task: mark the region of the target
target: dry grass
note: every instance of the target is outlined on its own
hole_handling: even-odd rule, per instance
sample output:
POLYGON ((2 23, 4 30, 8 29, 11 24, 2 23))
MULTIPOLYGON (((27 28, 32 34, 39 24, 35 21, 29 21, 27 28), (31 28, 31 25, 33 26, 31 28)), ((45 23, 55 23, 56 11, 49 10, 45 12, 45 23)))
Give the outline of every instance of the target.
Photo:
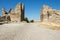
POLYGON ((57 23, 47 22, 35 22, 37 23, 33 23, 41 27, 54 30, 60 30, 60 26, 58 22, 58 25, 57 23))

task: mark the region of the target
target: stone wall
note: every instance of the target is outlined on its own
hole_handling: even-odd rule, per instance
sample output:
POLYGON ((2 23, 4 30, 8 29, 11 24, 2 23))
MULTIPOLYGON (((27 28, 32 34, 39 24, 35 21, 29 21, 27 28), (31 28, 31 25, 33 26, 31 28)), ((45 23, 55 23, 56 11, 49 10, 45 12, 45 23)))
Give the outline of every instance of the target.
MULTIPOLYGON (((15 9, 10 9, 7 13, 3 7, 2 10, 2 18, 4 16, 9 16, 11 20, 11 22, 20 22, 24 20, 24 5, 22 3, 18 3, 15 9)), ((7 18, 8 18, 9 17, 7 17, 7 18)))
POLYGON ((41 21, 48 22, 54 22, 52 21, 56 22, 54 21, 60 21, 60 10, 56 10, 51 8, 51 7, 44 5, 41 10, 41 14, 40 12, 41 16, 40 14, 41 20, 41 21))

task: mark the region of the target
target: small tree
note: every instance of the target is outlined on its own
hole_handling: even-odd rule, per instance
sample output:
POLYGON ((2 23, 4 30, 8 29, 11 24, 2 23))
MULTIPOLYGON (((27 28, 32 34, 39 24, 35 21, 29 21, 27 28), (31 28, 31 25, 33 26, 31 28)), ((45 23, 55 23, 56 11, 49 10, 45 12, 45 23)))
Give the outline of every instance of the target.
POLYGON ((32 22, 34 22, 34 20, 29 21, 32 22))
POLYGON ((25 20, 23 21, 27 21, 25 22, 29 23, 29 21, 27 17, 23 19, 25 20))

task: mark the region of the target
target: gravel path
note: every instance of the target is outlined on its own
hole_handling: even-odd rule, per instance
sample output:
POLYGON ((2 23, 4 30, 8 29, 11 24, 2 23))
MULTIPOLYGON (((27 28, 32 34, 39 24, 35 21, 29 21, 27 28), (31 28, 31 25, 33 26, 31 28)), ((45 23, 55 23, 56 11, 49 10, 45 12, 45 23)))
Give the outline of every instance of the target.
POLYGON ((30 23, 31 24, 25 23, 23 23, 19 24, 16 23, 12 24, 8 24, 0 25, 0 40, 60 40, 60 30, 58 31, 59 30, 55 30, 45 29, 38 26, 30 23))

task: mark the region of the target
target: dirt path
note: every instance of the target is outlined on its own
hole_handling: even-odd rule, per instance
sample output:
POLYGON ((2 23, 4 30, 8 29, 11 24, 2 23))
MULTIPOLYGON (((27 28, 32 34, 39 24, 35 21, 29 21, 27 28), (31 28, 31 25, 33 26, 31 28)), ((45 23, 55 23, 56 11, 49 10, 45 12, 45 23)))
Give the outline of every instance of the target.
POLYGON ((59 31, 55 30, 45 29, 38 26, 30 23, 31 24, 23 23, 21 24, 8 24, 0 25, 0 40, 60 40, 60 29, 59 31))

